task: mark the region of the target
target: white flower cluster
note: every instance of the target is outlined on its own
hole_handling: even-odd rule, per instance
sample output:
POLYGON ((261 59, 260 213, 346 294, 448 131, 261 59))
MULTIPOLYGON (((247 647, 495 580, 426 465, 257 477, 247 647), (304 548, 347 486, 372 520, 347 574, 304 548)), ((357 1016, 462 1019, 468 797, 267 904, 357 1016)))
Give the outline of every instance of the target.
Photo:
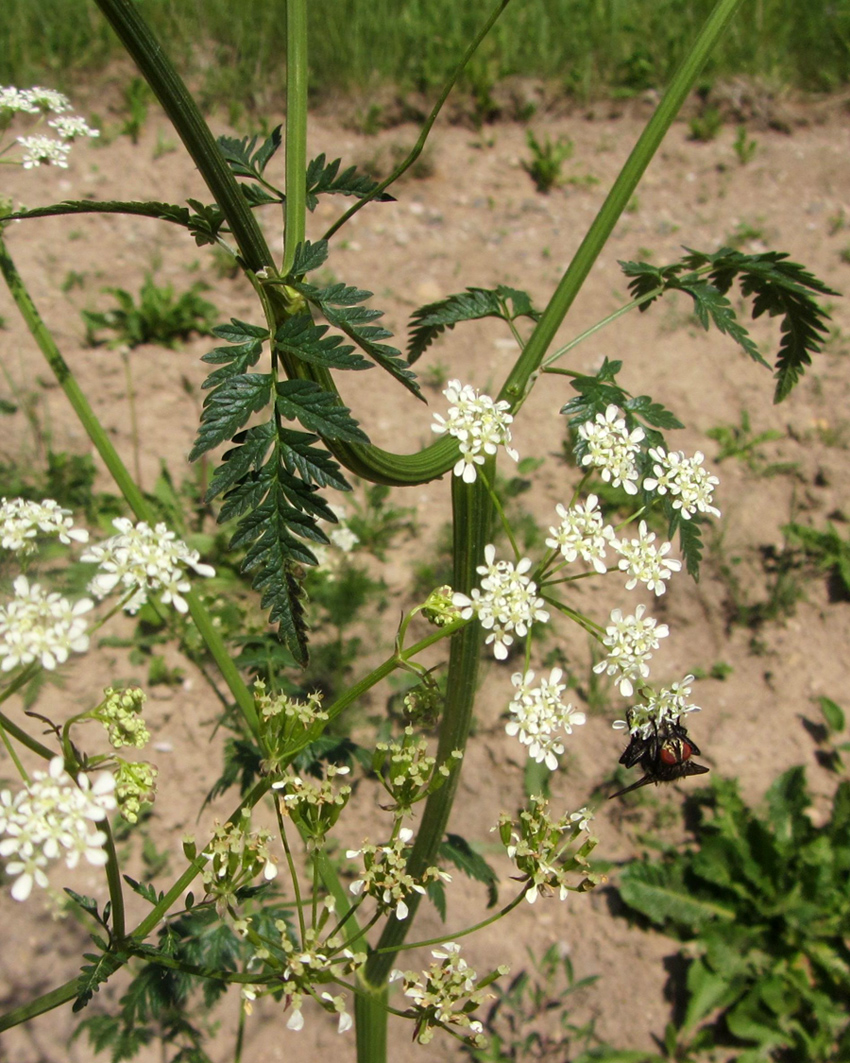
POLYGON ((642 737, 648 738, 657 733, 660 726, 666 721, 677 722, 680 717, 689 713, 702 711, 700 707, 689 702, 695 676, 689 673, 679 682, 675 682, 657 692, 646 689, 642 691, 646 703, 635 705, 628 710, 628 720, 615 720, 612 725, 614 729, 629 729, 631 734, 640 733, 642 737))
POLYGON ((15 879, 11 892, 14 899, 24 902, 29 896, 34 884, 44 888, 49 883, 44 870, 50 862, 64 855, 67 868, 75 868, 82 857, 95 866, 102 866, 108 860, 103 846, 107 835, 92 825, 103 821, 117 803, 113 794, 115 783, 112 775, 104 772, 91 783, 87 775, 80 775, 76 781, 65 771, 62 758, 57 756, 50 761, 48 772, 34 772, 30 783, 13 797, 9 790, 0 791, 0 856, 6 860, 5 873, 15 879))
POLYGON ((188 567, 201 576, 215 576, 214 567, 200 562, 198 552, 191 549, 161 522, 152 530, 145 521, 134 526, 128 518, 117 518, 112 522, 119 534, 101 543, 90 546, 80 560, 98 563, 101 571, 90 582, 89 589, 96 597, 103 598, 119 587, 132 592, 123 609, 134 614, 148 599, 149 592, 161 592, 160 601, 164 604, 172 603, 179 612, 187 613, 188 607, 183 595, 192 588, 183 568, 188 567))
POLYGON ((93 601, 82 598, 73 605, 58 593, 46 593, 37 582, 32 584, 21 574, 13 583, 15 597, 4 605, 0 605, 0 671, 9 671, 17 666, 39 661, 45 669, 52 670, 66 661, 71 652, 83 653, 88 649, 89 639, 84 614, 93 608, 93 601))
POLYGON ((649 532, 645 521, 640 521, 638 538, 618 540, 614 527, 604 524, 597 497, 591 494, 584 505, 579 504, 568 509, 559 504, 555 510, 561 518, 561 525, 549 527, 550 537, 545 540, 547 547, 558 550, 566 561, 571 562, 578 558, 590 563, 598 573, 607 572, 607 553, 609 549, 622 555, 617 567, 628 575, 626 589, 631 590, 640 582, 657 595, 665 593, 667 580, 681 568, 681 561, 665 556, 673 549, 669 541, 655 547, 656 534, 649 532))
POLYGON ((520 742, 529 747, 529 755, 538 763, 544 762, 549 771, 555 771, 558 766, 557 757, 564 753, 563 736, 572 734, 572 727, 586 723, 585 713, 574 710, 572 705, 563 701, 562 696, 567 684, 561 682, 563 672, 558 668, 553 668, 548 679, 542 678, 538 687, 532 686, 535 675, 533 671, 513 674, 512 683, 517 689, 509 708, 511 718, 506 726, 506 732, 510 737, 518 736, 520 742))
POLYGON ((461 456, 454 467, 454 475, 462 478, 465 483, 472 484, 477 478, 476 465, 484 465, 486 455, 494 455, 500 445, 505 447, 507 454, 515 461, 519 460, 517 451, 510 447, 511 437, 510 426, 514 418, 507 412, 511 405, 504 401, 494 402, 492 398, 479 392, 470 385, 461 385, 460 380, 451 380, 443 393, 450 403, 447 418, 435 413, 431 431, 438 434, 446 433, 458 439, 461 456))
POLYGON ((38 87, 22 90, 12 86, 0 87, 0 130, 5 129, 15 113, 41 116, 47 113, 60 115, 47 123, 59 137, 40 134, 18 136, 16 140, 23 150, 21 162, 25 169, 35 168, 45 163, 67 168, 67 160, 73 141, 80 137, 99 137, 99 130, 90 128, 82 117, 67 114, 72 105, 66 96, 54 90, 38 87))
POLYGON ((674 509, 679 509, 683 519, 690 519, 695 512, 706 513, 719 517, 721 511, 712 505, 713 490, 719 483, 719 479, 711 474, 703 467, 704 455, 698 451, 689 459, 682 451, 668 453, 660 447, 649 449, 648 453, 654 461, 653 469, 654 477, 644 479, 643 485, 646 490, 653 490, 663 495, 669 491, 673 499, 672 504, 674 509))
POLYGON ((376 846, 365 842, 360 850, 348 850, 345 855, 349 859, 363 857, 364 870, 360 877, 351 884, 350 891, 354 896, 368 895, 377 900, 382 911, 393 910, 396 918, 402 922, 409 917, 409 907, 406 900, 413 891, 423 896, 426 891, 421 883, 441 879, 447 882, 451 881, 451 876, 434 867, 428 868, 419 883, 407 871, 410 843, 413 838, 413 831, 403 827, 390 845, 376 846))
POLYGON ((515 565, 505 560, 495 561, 495 548, 492 544, 485 547, 485 565, 478 566, 477 571, 483 577, 479 588, 473 589, 470 597, 458 592, 453 595, 453 604, 460 608, 462 620, 476 616, 484 629, 488 631, 485 643, 493 645, 494 657, 505 660, 515 635, 525 637, 534 622, 546 622, 550 615, 544 608, 544 600, 538 596, 536 584, 526 575, 532 564, 530 558, 523 558, 515 565))
POLYGON ((540 795, 532 795, 526 808, 520 814, 519 821, 515 824, 507 813, 502 813, 496 828, 509 858, 516 866, 525 883, 524 898, 533 905, 540 896, 557 889, 560 900, 566 900, 570 892, 583 889, 585 883, 573 881, 578 873, 587 881, 593 882, 586 857, 597 844, 591 836, 582 841, 579 835, 589 833, 593 814, 586 806, 572 813, 566 813, 556 819, 550 813, 547 800, 540 795))
POLYGON ((624 417, 619 416, 621 411, 611 403, 603 414, 599 413, 594 420, 583 423, 578 428, 578 435, 587 445, 587 450, 581 459, 582 465, 598 467, 603 480, 615 487, 622 486, 628 494, 638 494, 638 469, 634 458, 640 451, 640 443, 645 437, 644 429, 638 427, 629 432, 624 417))
MULTIPOLYGON (((483 991, 477 984, 478 976, 460 955, 460 946, 453 942, 447 942, 431 953, 437 962, 431 964, 429 970, 421 973, 396 969, 391 972, 389 982, 402 981, 404 995, 411 1000, 416 1011, 416 1038, 421 1045, 429 1043, 437 1026, 454 1027, 460 1036, 471 1037, 476 1045, 485 1045, 482 1023, 469 1016, 485 999, 483 991)), ((497 974, 507 974, 507 968, 500 967, 497 974)))
POLYGON ((39 533, 57 537, 62 544, 69 545, 71 541, 84 542, 88 541, 88 533, 85 529, 75 528, 71 511, 64 509, 54 500, 46 499, 39 503, 20 498, 8 499, 4 497, 0 501, 0 546, 23 556, 31 555, 35 550, 35 540, 39 533))
POLYGON ((670 634, 667 625, 659 624, 651 616, 644 619, 645 605, 637 605, 634 615, 624 616, 620 609, 612 610, 603 643, 608 649, 608 657, 594 666, 593 671, 598 674, 604 673, 618 677, 616 681, 623 696, 630 697, 634 690, 633 680, 648 678, 649 670, 647 662, 652 657, 652 650, 658 648, 660 639, 670 634))
MULTIPOLYGON (((625 420, 617 406, 610 404, 604 413, 578 426, 578 435, 587 445, 581 460, 582 465, 599 468, 602 479, 615 487, 622 486, 626 492, 633 495, 637 493, 639 472, 636 460, 645 431, 638 427, 629 432, 625 420)), ((712 504, 714 488, 719 485, 719 479, 703 467, 704 455, 698 451, 689 459, 682 451, 668 452, 662 447, 648 449, 648 455, 653 461, 653 476, 644 478, 642 486, 644 490, 671 495, 673 508, 680 510, 683 519, 689 519, 697 512, 720 516, 720 511, 712 504)))
POLYGON ((617 566, 629 576, 625 588, 630 591, 640 582, 657 595, 665 593, 665 581, 682 568, 680 561, 666 556, 672 548, 671 542, 663 542, 659 548, 654 546, 656 534, 648 532, 645 520, 639 523, 639 534, 637 538, 612 541, 613 548, 623 556, 617 566))

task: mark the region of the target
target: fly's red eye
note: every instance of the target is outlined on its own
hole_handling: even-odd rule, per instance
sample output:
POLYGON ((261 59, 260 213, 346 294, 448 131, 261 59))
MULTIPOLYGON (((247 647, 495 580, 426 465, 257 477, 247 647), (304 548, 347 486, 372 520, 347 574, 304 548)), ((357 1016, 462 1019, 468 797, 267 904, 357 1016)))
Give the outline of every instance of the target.
POLYGON ((680 762, 680 759, 686 759, 678 757, 676 749, 668 745, 664 745, 660 751, 659 758, 663 764, 672 766, 680 762))

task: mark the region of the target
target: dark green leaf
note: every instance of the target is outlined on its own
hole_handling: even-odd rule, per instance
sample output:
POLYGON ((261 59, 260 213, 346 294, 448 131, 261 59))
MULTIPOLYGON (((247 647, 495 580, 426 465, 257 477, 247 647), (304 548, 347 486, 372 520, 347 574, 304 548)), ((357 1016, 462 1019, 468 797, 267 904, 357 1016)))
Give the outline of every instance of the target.
POLYGON ((537 321, 541 315, 533 307, 528 293, 504 286, 493 289, 472 287, 420 308, 411 317, 407 356, 408 363, 413 364, 446 328, 453 329, 455 325, 463 321, 482 319, 491 316, 510 321, 523 315, 537 321))
POLYGON ((453 864, 470 878, 483 883, 487 886, 488 898, 488 908, 492 907, 498 902, 498 877, 496 873, 484 859, 470 847, 467 841, 459 835, 448 833, 445 840, 440 844, 439 853, 441 858, 453 864))
POLYGON ((341 337, 334 335, 326 336, 329 326, 313 324, 309 314, 300 314, 287 319, 276 332, 274 346, 276 350, 289 354, 304 362, 329 368, 352 370, 361 370, 373 368, 373 364, 354 351, 354 347, 350 345, 343 345, 341 337))
POLYGON ((830 729, 833 733, 839 733, 843 731, 845 727, 845 716, 843 711, 839 705, 831 699, 822 695, 819 699, 819 704, 824 717, 830 729))
MULTIPOLYGON (((322 194, 338 194, 363 198, 369 195, 379 185, 374 179, 364 174, 358 174, 354 165, 339 173, 341 162, 339 158, 327 164, 325 155, 321 154, 309 163, 306 178, 306 208, 312 212, 318 203, 318 196, 322 194)), ((373 197, 376 202, 394 201, 394 197, 385 191, 373 197)))
POLYGON ((296 379, 278 382, 276 407, 279 414, 284 417, 297 420, 306 428, 326 438, 354 443, 369 444, 369 439, 334 393, 326 391, 313 381, 296 379))
POLYGON ((221 464, 215 472, 204 499, 208 501, 229 490, 252 471, 258 471, 262 466, 269 448, 275 440, 275 425, 270 421, 235 435, 233 441, 238 445, 224 453, 221 464))
POLYGON ((188 459, 193 461, 212 448, 230 439, 252 414, 261 410, 269 403, 272 393, 272 374, 239 374, 228 379, 218 386, 205 400, 198 435, 188 459))
POLYGON ((246 177, 260 177, 268 163, 282 144, 281 126, 277 126, 256 151, 257 136, 238 139, 225 136, 219 137, 217 141, 222 154, 235 175, 246 177))
POLYGON ((296 248, 291 274, 292 278, 298 278, 309 272, 318 268, 325 262, 328 256, 328 243, 324 239, 313 243, 307 241, 296 248))

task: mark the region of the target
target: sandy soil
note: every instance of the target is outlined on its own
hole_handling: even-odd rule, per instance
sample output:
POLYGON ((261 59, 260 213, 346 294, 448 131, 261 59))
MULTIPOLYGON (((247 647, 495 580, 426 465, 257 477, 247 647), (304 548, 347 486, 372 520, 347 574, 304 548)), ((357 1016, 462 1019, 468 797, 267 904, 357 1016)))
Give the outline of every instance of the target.
MULTIPOLYGON (((722 566, 733 562, 751 603, 767 597, 761 551, 782 545, 781 527, 791 519, 845 528, 848 485, 848 310, 835 300, 835 334, 800 388, 780 407, 771 406, 771 377, 718 333, 705 334, 682 299, 625 318, 576 350, 570 368, 592 372, 605 356, 624 359, 623 384, 665 403, 687 425, 673 445, 717 455, 706 431, 750 415, 754 432, 777 429, 783 438, 762 447, 765 460, 797 463, 793 474, 764 476, 732 458, 719 466, 721 518, 698 586, 682 575, 650 610, 672 629, 654 660, 653 677, 663 682, 728 664, 727 678, 701 680, 695 696, 704 709, 691 728, 713 772, 738 778, 745 798, 755 801, 783 769, 805 762, 820 814, 833 783, 819 768, 801 718, 817 716, 814 698, 844 696, 850 611, 847 601, 831 600, 824 579, 811 577, 793 614, 754 632, 728 624, 729 591, 722 566)), ((522 287, 543 306, 641 129, 640 119, 602 107, 595 114, 534 121, 536 134, 571 137, 576 147, 564 173, 575 181, 547 196, 537 193, 519 161, 529 156, 521 126, 438 127, 429 153, 430 175, 401 185, 396 203, 370 207, 341 234, 328 266, 336 278, 371 289, 397 334, 414 308, 469 285, 522 287)), ((677 259, 682 245, 710 251, 737 237, 745 250, 781 249, 840 291, 850 270, 840 254, 850 243, 849 131, 845 114, 838 109, 795 111, 790 133, 750 127, 758 151, 746 166, 736 160, 732 125, 709 144, 690 142, 685 123, 675 125, 561 331, 566 341, 621 304, 627 291, 616 260, 648 257, 660 264, 677 259)), ((146 270, 181 290, 200 278, 212 283, 221 318, 257 319, 250 290, 242 280, 216 280, 211 254, 166 225, 131 217, 93 216, 32 221, 12 228, 9 246, 62 350, 126 461, 132 460, 124 368, 115 350, 85 347, 80 309, 106 307, 106 284, 137 291, 146 270)), ((469 961, 480 971, 508 961, 516 972, 555 941, 568 951, 578 977, 599 974, 600 982, 574 999, 573 1020, 596 1018, 598 1034, 616 1046, 651 1049, 670 1017, 665 960, 675 952, 674 942, 641 931, 612 914, 610 890, 522 906, 509 921, 468 941, 469 961)), ((164 121, 151 118, 137 147, 126 140, 75 149, 70 170, 4 173, 4 191, 30 206, 68 198, 205 199, 203 186, 164 121)), ((150 712, 162 782, 152 830, 177 870, 182 832, 203 829, 233 801, 221 802, 196 825, 196 811, 220 762, 210 725, 217 708, 191 668, 183 689, 154 688, 150 712)), ((515 809, 522 799, 522 755, 501 721, 513 666, 488 664, 452 829, 479 843, 511 889, 509 865, 495 851, 489 831, 500 808, 515 809)), ((143 482, 149 489, 163 461, 179 480, 197 420, 208 340, 196 339, 179 351, 142 347, 132 354, 141 433, 143 482)), ((85 934, 68 919, 56 925, 40 896, 20 907, 0 893, 5 938, 0 969, 0 1005, 4 1011, 74 975, 85 934)), ((3 290, 0 296, 2 366, 20 396, 29 403, 55 450, 86 451, 88 443, 3 290)), ((546 527, 570 492, 574 473, 559 457, 565 428, 557 410, 572 394, 567 382, 552 378, 529 399, 515 427, 519 454, 544 457, 525 507, 546 527)), ((378 445, 411 452, 430 440, 431 412, 375 370, 342 381, 343 394, 378 445)), ((517 353, 514 342, 492 321, 461 326, 428 352, 420 367, 495 390, 517 353)), ((609 725, 625 706, 614 691, 606 707, 577 732, 553 787, 556 802, 576 809, 615 767, 623 742, 609 725)), ((288 1033, 274 1004, 264 1001, 248 1024, 244 1060, 319 1060, 331 1048, 340 1059, 354 1059, 353 1035, 339 1040, 328 1017, 312 1014, 302 1034, 288 1033)), ((596 821, 600 858, 617 863, 640 853, 639 833, 662 823, 667 840, 686 839, 673 814, 687 783, 652 794, 636 813, 603 804, 596 821)), ((410 561, 428 551, 448 513, 448 480, 399 492, 399 503, 418 507, 419 539, 401 544, 383 568, 393 607, 403 604, 410 561)), ((63 1009, 6 1035, 0 1057, 14 1063, 91 1059, 87 1043, 65 1044, 75 1020, 63 1009)), ((325 115, 310 130, 310 151, 378 165, 415 137, 411 126, 364 137, 325 115)), ((45 704, 63 719, 128 666, 119 653, 71 671, 65 691, 50 693, 45 704)), ((480 918, 484 891, 457 876, 449 894, 449 929, 480 918)), ((581 593, 582 605, 601 621, 615 605, 642 600, 613 578, 581 593)), ((39 458, 22 414, 3 421, 2 451, 25 461, 39 458)), ((402 1027, 392 1059, 454 1059, 457 1051, 447 1038, 416 1049, 402 1027)), ((556 638, 581 684, 586 682, 590 652, 585 637, 563 630, 556 638)), ((346 846, 379 829, 374 800, 362 789, 363 802, 348 829, 346 846)), ((235 998, 224 1010, 212 1058, 231 1059, 235 998)), ((340 210, 333 201, 319 205, 308 234, 316 238, 340 210)), ((753 333, 773 354, 779 341, 776 322, 757 322, 753 333)), ((423 906, 416 934, 422 939, 441 931, 434 910, 423 906)), ((104 899, 104 888, 86 871, 73 884, 104 899)), ((119 975, 92 1006, 115 1002, 124 983, 119 975)), ((272 213, 263 218, 270 240, 279 248, 279 219, 272 213)), ((377 690, 367 709, 382 714, 388 690, 377 690)), ((431 410, 444 408, 438 388, 430 388, 431 410)))

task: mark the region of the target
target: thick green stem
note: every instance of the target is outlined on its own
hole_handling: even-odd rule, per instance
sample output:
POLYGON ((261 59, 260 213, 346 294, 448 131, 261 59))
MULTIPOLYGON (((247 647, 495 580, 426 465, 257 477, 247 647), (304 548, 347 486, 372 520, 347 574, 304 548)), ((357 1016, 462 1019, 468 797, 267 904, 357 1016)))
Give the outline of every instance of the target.
MULTIPOLYGON (((461 763, 453 763, 452 752, 465 749, 472 718, 482 640, 481 624, 473 620, 452 637, 447 682, 447 692, 437 751, 437 763, 451 766, 450 775, 445 784, 428 797, 407 867, 408 872, 417 880, 437 861, 437 852, 443 838, 459 781, 461 763)), ((413 892, 407 900, 410 913, 405 921, 392 918, 387 922, 377 946, 370 956, 360 980, 363 991, 356 999, 356 1019, 358 1027, 358 1060, 362 1063, 378 1063, 385 1059, 385 1032, 382 1052, 379 1032, 387 1022, 385 985, 397 953, 413 922, 420 898, 419 894, 413 892), (361 1046, 361 1023, 374 1039, 361 1046)), ((474 485, 465 485, 458 477, 452 477, 453 521, 453 588, 467 594, 479 582, 476 567, 481 561, 492 526, 493 508, 483 477, 479 477, 474 485)), ((492 477, 494 463, 488 462, 485 472, 492 477)))
POLYGON ((515 412, 524 400, 548 348, 641 178, 685 100, 710 53, 731 20, 742 0, 718 0, 691 50, 677 71, 651 119, 645 128, 570 264, 514 368, 509 375, 499 395, 500 399, 510 401, 515 412))
POLYGON ((307 21, 306 0, 286 0, 287 75, 286 98, 285 227, 285 243, 282 273, 287 276, 291 270, 297 247, 305 238, 306 200, 306 157, 308 90, 307 21))
MULTIPOLYGON (((87 434, 131 509, 139 520, 152 521, 152 514, 142 493, 119 456, 60 352, 49 330, 41 318, 18 272, 3 240, 0 235, 0 269, 18 309, 87 434)), ((192 617, 214 660, 253 733, 258 734, 258 723, 252 695, 245 685, 207 611, 194 591, 185 595, 192 617)))

